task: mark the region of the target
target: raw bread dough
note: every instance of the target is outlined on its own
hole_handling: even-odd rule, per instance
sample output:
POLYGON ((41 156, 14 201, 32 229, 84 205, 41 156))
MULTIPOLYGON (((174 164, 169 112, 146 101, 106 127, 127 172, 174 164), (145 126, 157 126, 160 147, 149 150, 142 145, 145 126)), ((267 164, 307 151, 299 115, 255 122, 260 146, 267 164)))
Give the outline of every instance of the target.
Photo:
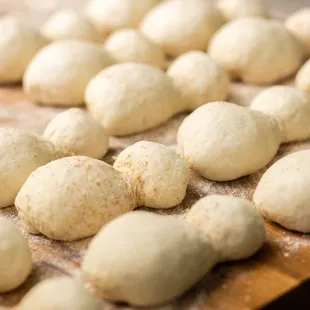
POLYGON ((46 139, 53 143, 57 148, 69 154, 78 155, 83 155, 99 159, 105 155, 109 146, 109 137, 104 128, 93 118, 81 109, 75 108, 71 108, 59 114, 53 119, 49 123, 46 128, 43 135, 46 139))
POLYGON ((170 76, 186 102, 188 110, 194 110, 198 107, 208 102, 225 100, 228 95, 230 88, 230 79, 228 74, 213 60, 204 52, 196 51, 191 51, 180 56, 171 64, 167 72, 168 76, 170 76))
POLYGON ((279 127, 282 131, 284 142, 288 142, 302 140, 306 139, 310 137, 310 96, 305 92, 289 86, 274 86, 267 89, 258 94, 251 103, 251 108, 262 112, 273 117, 277 120, 279 127))
POLYGON ((175 88, 171 79, 160 69, 146 64, 128 63, 114 65, 106 69, 101 72, 91 80, 87 87, 85 95, 85 99, 87 106, 93 117, 100 121, 103 126, 108 130, 109 134, 121 136, 135 133, 149 129, 159 125, 165 122, 174 115, 184 109, 184 104, 179 93, 175 88))
POLYGON ((165 55, 160 46, 153 42, 138 30, 132 29, 122 29, 115 32, 109 36, 105 43, 104 48, 115 61, 116 63, 129 62, 145 63, 148 64, 163 68, 165 65, 165 55))
POLYGON ((305 233, 310 233, 310 193, 309 189, 310 185, 310 150, 296 152, 284 157, 271 166, 262 177, 254 193, 253 200, 261 214, 268 219, 281 225, 289 229, 305 233))
POLYGON ((138 206, 144 206, 154 208, 168 208, 173 207, 181 203, 185 196, 187 187, 189 182, 189 169, 187 163, 182 160, 175 152, 168 147, 164 145, 152 142, 141 141, 126 148, 117 158, 114 164, 115 169, 121 172, 131 184, 135 191, 137 203, 138 206))
POLYGON ((171 216, 164 216, 142 211, 135 211, 118 218, 104 227, 92 241, 82 263, 82 272, 95 290, 104 298, 114 301, 123 301, 138 306, 148 306, 157 305, 173 299, 181 295, 204 276, 213 266, 216 260, 216 253, 208 241, 196 228, 182 220, 171 216))
POLYGON ((13 17, 9 16, 0 18, 0 83, 9 83, 21 81, 24 73, 29 63, 37 51, 43 47, 48 42, 37 30, 13 17))
POLYGON ((310 60, 308 60, 301 68, 297 73, 295 83, 297 88, 301 90, 306 91, 309 95, 310 93, 310 60))
POLYGON ((197 109, 184 120, 179 129, 177 137, 179 153, 189 164, 192 168, 205 178, 218 181, 229 181, 255 172, 264 167, 270 162, 277 152, 282 138, 280 131, 275 121, 271 117, 267 116, 260 112, 255 111, 226 102, 214 102, 202 106, 197 109))
POLYGON ((22 222, 31 233, 41 233, 49 238, 59 240, 66 240, 70 241, 94 235, 99 231, 102 226, 114 218, 124 213, 131 211, 136 206, 133 194, 130 187, 127 184, 120 173, 104 162, 84 156, 73 156, 54 161, 34 171, 25 183, 16 198, 15 204, 22 222))
POLYGON ((187 215, 186 220, 194 225, 198 229, 202 231, 210 240, 214 248, 220 255, 220 261, 245 259, 251 256, 259 250, 265 241, 265 231, 263 218, 252 203, 246 199, 229 196, 213 195, 202 198, 194 204, 187 215))
POLYGON ((286 77, 296 72, 302 62, 304 54, 301 45, 280 22, 273 20, 268 20, 261 18, 243 18, 228 23, 219 30, 211 40, 208 51, 210 56, 232 74, 248 83, 259 84, 270 84, 286 77))
POLYGON ((89 80, 104 68, 112 63, 110 57, 98 46, 89 42, 74 40, 66 40, 62 41, 57 41, 43 48, 32 60, 25 74, 23 87, 26 94, 32 99, 46 105, 73 106, 84 104, 84 92, 89 80))
POLYGON ((224 19, 212 1, 198 0, 172 0, 170 1, 164 1, 148 13, 142 22, 140 27, 142 32, 162 47, 165 53, 171 56, 177 56, 192 50, 204 50, 213 34, 224 24, 224 19))
POLYGON ((5 218, 0 216, 0 294, 10 291, 20 286, 26 279, 30 273, 32 268, 32 262, 31 253, 27 243, 23 235, 11 221, 5 218))
POLYGON ((0 208, 7 207, 13 205, 16 195, 32 171, 41 166, 53 160, 57 159, 61 154, 56 153, 54 146, 49 142, 44 140, 32 133, 18 129, 0 128, 0 208))

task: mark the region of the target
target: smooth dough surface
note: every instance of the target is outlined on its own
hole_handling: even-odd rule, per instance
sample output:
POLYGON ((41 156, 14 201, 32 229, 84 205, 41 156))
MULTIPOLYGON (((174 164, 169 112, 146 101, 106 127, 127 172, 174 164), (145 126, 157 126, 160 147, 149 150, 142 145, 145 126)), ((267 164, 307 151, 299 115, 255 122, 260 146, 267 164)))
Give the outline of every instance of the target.
POLYGON ((309 94, 310 94, 310 60, 309 60, 301 67, 296 76, 295 82, 295 86, 299 89, 305 91, 309 94))

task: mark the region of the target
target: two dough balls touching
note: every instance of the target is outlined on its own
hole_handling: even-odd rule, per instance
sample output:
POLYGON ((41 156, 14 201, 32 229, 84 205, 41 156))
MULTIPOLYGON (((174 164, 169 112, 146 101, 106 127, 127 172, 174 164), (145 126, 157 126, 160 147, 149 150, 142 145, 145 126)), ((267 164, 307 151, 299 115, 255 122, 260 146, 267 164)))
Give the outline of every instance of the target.
POLYGON ((310 95, 310 60, 308 60, 300 69, 296 75, 295 84, 297 88, 306 92, 310 95))

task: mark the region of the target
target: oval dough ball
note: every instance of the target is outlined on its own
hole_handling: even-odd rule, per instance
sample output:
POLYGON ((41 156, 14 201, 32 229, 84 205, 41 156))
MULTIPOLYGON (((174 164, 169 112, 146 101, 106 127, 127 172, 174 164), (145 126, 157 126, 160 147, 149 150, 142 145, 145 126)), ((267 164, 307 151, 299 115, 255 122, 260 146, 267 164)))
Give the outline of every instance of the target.
POLYGON ((252 203, 246 199, 229 196, 213 195, 201 199, 193 205, 191 209, 187 215, 186 220, 191 223, 204 234, 209 238, 214 248, 220 255, 221 261, 246 259, 251 256, 259 250, 265 241, 265 232, 263 219, 252 203))
POLYGON ((303 51, 301 46, 297 41, 286 29, 280 22, 261 18, 243 18, 229 23, 222 27, 215 35, 212 39, 209 46, 209 55, 233 75, 248 83, 261 84, 269 84, 284 78, 294 73, 298 69, 302 62, 303 58, 303 51))
POLYGON ((226 102, 215 102, 204 105, 197 109, 184 120, 179 129, 177 137, 179 153, 189 164, 192 168, 205 178, 218 181, 229 181, 253 173, 266 166, 273 158, 277 152, 282 138, 280 131, 276 123, 271 117, 267 116, 260 112, 255 111, 226 102))
POLYGON ((175 152, 166 146, 157 143, 142 141, 130 146, 120 153, 113 166, 127 178, 134 188, 138 206, 144 206, 154 208, 168 208, 173 207, 181 203, 184 199, 189 181, 189 169, 187 163, 182 160, 175 152))
POLYGON ((65 9, 57 12, 48 19, 43 26, 40 32, 51 41, 70 39, 78 39, 87 41, 98 42, 103 42, 107 36, 98 31, 94 25, 83 15, 76 12, 72 10, 65 9))
POLYGON ((7 207, 13 205, 16 195, 32 171, 49 162, 56 159, 61 155, 56 152, 54 146, 49 142, 44 140, 32 133, 18 129, 0 128, 0 208, 7 207))
POLYGON ((87 85, 91 78, 99 72, 105 67, 111 64, 111 60, 109 56, 101 50, 99 46, 86 42, 74 40, 68 40, 66 41, 57 41, 47 46, 38 53, 31 62, 25 74, 23 87, 25 92, 31 99, 47 105, 74 106, 84 104, 84 92, 87 85))
POLYGON ((216 254, 209 242, 198 230, 182 220, 169 216, 164 216, 142 211, 134 211, 115 220, 102 228, 98 235, 93 239, 85 256, 82 266, 82 271, 85 277, 102 297, 114 301, 121 301, 138 306, 149 306, 161 304, 181 295, 204 276, 215 265, 216 254))
POLYGON ((9 16, 0 18, 0 83, 9 83, 21 81, 24 73, 29 63, 38 50, 42 48, 48 41, 35 29, 23 23, 17 19, 9 16))
POLYGON ((165 122, 174 115, 184 109, 184 104, 181 99, 180 95, 175 88, 170 78, 161 70, 150 65, 133 63, 125 63, 112 66, 104 70, 92 79, 88 85, 86 90, 85 99, 87 106, 92 115, 108 130, 109 134, 121 136, 140 132, 157 126, 165 122))
POLYGON ((135 208, 135 201, 131 189, 123 179, 120 173, 104 162, 84 156, 73 156, 54 161, 34 171, 30 176, 21 189, 16 198, 15 205, 17 209, 24 226, 33 233, 41 233, 49 238, 59 240, 67 240, 69 241, 91 236, 97 233, 103 225, 114 218, 135 208))
POLYGON ((186 102, 188 109, 193 110, 202 105, 209 102, 225 100, 228 95, 230 88, 230 79, 228 74, 213 60, 205 53, 198 51, 191 51, 180 56, 171 64, 167 72, 168 76, 170 76, 186 102))
POLYGON ((109 137, 104 128, 93 118, 81 109, 76 108, 72 108, 57 115, 47 126, 44 132, 43 136, 48 140, 55 145, 57 149, 61 150, 68 154, 79 155, 83 155, 100 159, 106 154, 109 146, 109 137))
POLYGON ((251 108, 262 112, 273 117, 277 120, 279 127, 282 131, 284 142, 288 142, 302 140, 306 139, 310 137, 310 97, 308 94, 293 87, 285 86, 274 86, 263 91, 255 97, 251 104, 251 108))
POLYGON ((23 235, 11 221, 5 218, 0 216, 0 293, 4 293, 12 290, 20 286, 26 279, 30 273, 32 268, 32 262, 31 253, 27 243, 23 235))
POLYGON ((106 41, 104 47, 105 49, 113 59, 116 63, 131 62, 144 63, 156 66, 163 68, 165 65, 165 56, 163 52, 159 46, 155 43, 150 40, 138 30, 130 29, 123 29, 114 32, 106 41))
POLYGON ((286 228, 305 233, 310 233, 310 194, 309 190, 310 182, 310 150, 296 152, 282 158, 270 167, 263 175, 254 193, 253 200, 261 214, 268 219, 281 225, 286 228))
POLYGON ((53 310, 100 310, 100 300, 88 292, 81 281, 77 279, 72 279, 68 277, 56 277, 42 281, 29 291, 19 304, 18 309, 23 310, 32 310, 36 309, 53 310))
POLYGON ((192 50, 204 50, 213 34, 224 24, 224 19, 212 1, 198 0, 172 0, 170 1, 165 1, 149 12, 144 19, 140 27, 143 33, 161 46, 165 53, 171 56, 177 56, 192 50))
POLYGON ((138 28, 139 25, 145 14, 155 6, 159 1, 159 0, 92 0, 87 7, 87 13, 92 22, 96 25, 99 30, 103 32, 110 33, 116 30, 124 28, 138 28))
POLYGON ((301 68, 297 73, 295 83, 297 88, 306 92, 309 94, 310 94, 310 60, 308 60, 301 68))

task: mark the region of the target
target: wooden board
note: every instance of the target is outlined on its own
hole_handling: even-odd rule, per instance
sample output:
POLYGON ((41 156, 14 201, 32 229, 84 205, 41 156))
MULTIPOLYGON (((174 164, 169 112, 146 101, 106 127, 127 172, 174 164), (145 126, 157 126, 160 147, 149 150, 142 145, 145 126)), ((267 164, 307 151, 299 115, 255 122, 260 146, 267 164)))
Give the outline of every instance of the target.
MULTIPOLYGON (((220 310, 241 310, 258 308, 291 289, 310 276, 310 236, 290 232, 270 223, 266 223, 267 240, 263 248, 253 258, 243 261, 218 265, 204 279, 181 298, 156 309, 165 310, 189 309, 220 310)), ((33 271, 30 277, 22 287, 10 293, 0 295, 0 305, 15 305, 30 288, 40 281, 46 278, 59 275, 79 276, 79 269, 80 263, 90 238, 75 242, 60 242, 49 240, 41 236, 32 236, 23 231, 31 247, 34 261, 33 271)), ((0 88, 0 125, 8 127, 19 127, 41 133, 49 120, 62 110, 54 108, 40 107, 27 100, 19 85, 0 88)), ((158 212, 182 216, 191 205, 201 197, 212 194, 230 194, 251 199, 254 189, 265 169, 261 169, 258 173, 235 181, 222 183, 207 181, 193 172, 185 200, 181 205, 169 210, 163 210, 158 212)), ((111 139, 111 149, 105 159, 108 163, 112 163, 116 155, 127 146, 139 140, 147 140, 159 142, 175 148, 175 138, 178 127, 186 115, 182 114, 175 117, 166 124, 162 126, 140 134, 128 137, 111 139)), ((38 12, 28 12, 24 3, 35 3, 35 0, 21 1, 6 1, 0 0, 0 11, 5 12, 12 8, 19 14, 37 23, 46 12, 41 11, 38 18, 31 17, 38 16, 38 12)), ((263 88, 234 84, 229 100, 247 106, 250 100, 263 88)), ((282 145, 274 161, 287 154, 302 149, 310 148, 310 140, 306 142, 282 145)), ((18 218, 14 207, 0 210, 0 214, 7 216, 19 225, 18 218)), ((127 309, 134 309, 129 307, 107 303, 103 301, 102 309, 108 310, 127 309)), ((74 1, 76 6, 84 1, 74 1)), ((66 1, 52 1, 64 4, 66 1)), ((149 208, 148 211, 155 212, 149 208)))

